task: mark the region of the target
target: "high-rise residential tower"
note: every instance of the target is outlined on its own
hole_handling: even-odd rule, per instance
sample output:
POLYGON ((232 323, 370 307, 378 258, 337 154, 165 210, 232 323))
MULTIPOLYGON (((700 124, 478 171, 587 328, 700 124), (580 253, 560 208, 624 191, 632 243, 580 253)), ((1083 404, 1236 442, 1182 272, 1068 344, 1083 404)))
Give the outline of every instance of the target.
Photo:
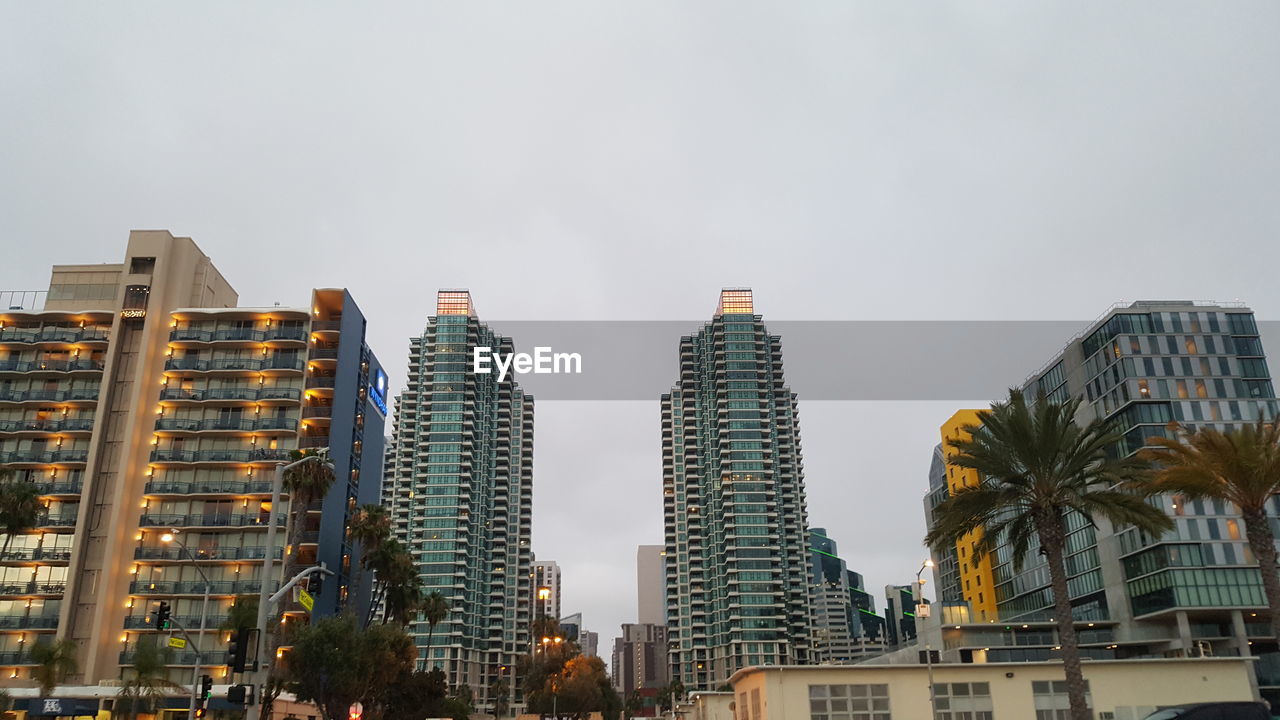
POLYGON ((642 624, 665 625, 666 619, 665 562, 665 547, 660 545, 640 545, 637 552, 637 592, 638 622, 642 624))
MULTIPOLYGON (((1157 501, 1177 526, 1159 538, 1146 537, 1132 528, 1115 528, 1103 518, 1068 517, 1068 584, 1083 656, 1101 659, 1152 656, 1256 654, 1264 658, 1257 666, 1262 695, 1280 701, 1280 676, 1269 669, 1277 652, 1276 639, 1271 637, 1258 567, 1246 542, 1242 517, 1230 504, 1166 496, 1157 501)), ((1212 427, 1227 430, 1276 416, 1278 403, 1253 313, 1243 305, 1145 300, 1115 307, 1077 336, 1020 386, 1031 399, 1082 398, 1078 421, 1108 418, 1125 437, 1112 452, 1124 456, 1138 451, 1150 437, 1167 434, 1172 420, 1191 428, 1212 427)), ((965 660, 1044 660, 1054 655, 1053 603, 1043 559, 1032 552, 1022 568, 1014 568, 1007 548, 999 545, 983 567, 962 543, 958 549, 964 604, 943 608, 942 633, 952 635, 945 644, 965 660)), ((962 424, 955 417, 943 427, 943 439, 959 436, 962 424)), ((961 476, 963 469, 947 466, 948 482, 961 476)), ((1280 500, 1270 514, 1280 515, 1280 500)))
POLYGON ((561 610, 561 570, 558 564, 554 561, 534 559, 532 563, 531 606, 533 619, 544 618, 559 619, 561 610))
POLYGON ((660 688, 668 685, 669 671, 667 659, 667 631, 665 627, 648 623, 622 624, 621 636, 615 639, 610 666, 613 684, 624 700, 639 690, 660 688))
POLYGON ((504 356, 513 351, 512 341, 477 320, 469 291, 444 289, 438 293, 436 310, 422 335, 411 340, 407 389, 397 400, 394 465, 384 495, 392 510, 395 536, 410 549, 418 563, 424 591, 442 593, 450 606, 449 616, 434 628, 430 647, 426 622, 416 624, 415 633, 423 666, 443 668, 452 687, 466 682, 486 704, 488 690, 500 676, 519 687, 512 675, 518 656, 529 653, 532 557, 529 545, 532 501, 533 401, 510 376, 472 372, 473 348, 486 347, 504 356))
POLYGON ((781 338, 769 334, 760 316, 755 315, 750 289, 723 290, 715 317, 697 332, 680 340, 680 380, 661 398, 662 420, 667 622, 670 629, 672 677, 691 690, 714 690, 742 666, 808 663, 811 610, 808 587, 807 522, 796 399, 783 379, 781 338))
MULTIPOLYGON (((377 502, 379 482, 361 481, 362 465, 378 474, 386 377, 364 342, 364 318, 344 290, 315 290, 305 307, 237 308, 237 294, 194 242, 162 231, 131 232, 122 264, 55 266, 43 308, 25 305, 0 312, 0 470, 38 487, 45 510, 35 530, 4 539, 8 550, 0 562, 0 666, 9 684, 29 682, 31 646, 55 637, 74 640, 80 652, 72 685, 118 679, 141 637, 156 634, 152 613, 161 599, 170 604, 174 619, 190 631, 204 654, 201 665, 217 679, 226 678, 219 625, 235 596, 280 583, 281 564, 265 579, 261 562, 268 551, 280 558, 283 549, 264 547, 273 469, 297 449, 327 447, 339 478, 330 491, 305 518, 294 557, 301 563, 324 561, 338 574, 316 600, 313 615, 329 614, 368 596, 351 585, 347 569, 359 561, 346 539, 348 501, 377 502), (206 576, 211 597, 203 634, 198 631, 206 576)), ((187 683, 195 657, 190 651, 173 654, 168 676, 187 683)), ((304 619, 301 607, 284 608, 292 622, 304 619)))

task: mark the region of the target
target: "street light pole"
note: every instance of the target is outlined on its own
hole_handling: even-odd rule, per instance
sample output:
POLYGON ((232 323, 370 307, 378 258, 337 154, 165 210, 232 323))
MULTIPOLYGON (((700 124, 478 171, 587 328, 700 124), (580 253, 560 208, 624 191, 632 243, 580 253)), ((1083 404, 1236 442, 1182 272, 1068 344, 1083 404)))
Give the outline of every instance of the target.
MULTIPOLYGON (((160 537, 162 542, 176 542, 179 547, 179 559, 181 559, 181 553, 185 553, 204 581, 204 591, 198 632, 197 637, 203 644, 206 625, 207 612, 211 586, 208 576, 199 565, 185 544, 177 538, 180 530, 174 529, 160 537)), ((199 681, 202 657, 199 646, 192 642, 192 649, 195 654, 192 685, 192 695, 190 707, 190 717, 194 718, 199 690, 199 681)))
MULTIPOLYGON (((917 610, 916 614, 917 618, 916 634, 918 639, 923 624, 919 607, 925 605, 924 601, 923 588, 926 582, 921 576, 927 568, 932 568, 936 565, 930 557, 924 561, 916 576, 917 610)), ((937 718, 937 711, 936 694, 933 676, 932 663, 932 651, 930 642, 926 642, 924 651, 927 670, 927 681, 929 685, 929 693, 931 709, 933 718, 937 718)))
POLYGON ((274 470, 263 570, 261 579, 257 615, 257 637, 255 641, 254 655, 258 663, 258 669, 255 673, 255 701, 246 708, 246 720, 260 720, 263 694, 268 675, 269 661, 265 654, 267 629, 269 599, 271 595, 271 582, 277 531, 277 521, 285 471, 311 461, 325 461, 321 454, 305 456, 301 459, 288 464, 282 463, 277 464, 274 470))

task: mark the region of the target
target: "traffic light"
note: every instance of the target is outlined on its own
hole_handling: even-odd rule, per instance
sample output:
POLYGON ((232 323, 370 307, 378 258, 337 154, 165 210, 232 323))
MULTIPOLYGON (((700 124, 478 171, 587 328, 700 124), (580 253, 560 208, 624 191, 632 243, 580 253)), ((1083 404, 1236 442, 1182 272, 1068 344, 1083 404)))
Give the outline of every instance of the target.
POLYGON ((247 665, 246 661, 248 654, 251 635, 247 628, 240 628, 233 633, 228 647, 227 664, 233 672, 245 672, 247 665))
POLYGON ((227 699, 229 703, 241 705, 245 705, 252 702, 252 696, 250 692, 251 685, 247 684, 239 684, 228 687, 227 699))
POLYGON ((194 716, 196 718, 204 718, 207 710, 203 707, 198 707, 195 709, 194 716))
POLYGON ((202 705, 211 698, 212 694, 213 680, 211 676, 207 675, 201 675, 199 683, 200 692, 199 693, 199 705, 202 705))
POLYGON ((156 619, 156 627, 160 630, 166 630, 170 629, 171 623, 171 609, 169 603, 165 601, 160 601, 157 609, 155 613, 156 619))

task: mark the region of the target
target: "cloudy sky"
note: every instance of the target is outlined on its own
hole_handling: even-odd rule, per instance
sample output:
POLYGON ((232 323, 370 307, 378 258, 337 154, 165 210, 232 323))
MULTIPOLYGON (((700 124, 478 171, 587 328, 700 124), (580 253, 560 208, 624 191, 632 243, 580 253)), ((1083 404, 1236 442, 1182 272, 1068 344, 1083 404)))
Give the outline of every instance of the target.
MULTIPOLYGON (((1280 4, 1268 2, 1016 2, 272 3, 0 3, 0 289, 44 288, 50 263, 119 261, 130 228, 164 228, 196 239, 240 292, 242 304, 301 304, 312 286, 347 286, 371 318, 369 341, 402 384, 409 336, 420 333, 437 287, 469 287, 487 320, 663 320, 696 323, 711 316, 720 286, 751 285, 765 320, 1091 320, 1117 299, 1245 299, 1267 320, 1280 317, 1280 162, 1275 119, 1280 116, 1280 4)), ((565 566, 565 611, 580 611, 605 644, 634 613, 634 546, 661 540, 659 424, 656 398, 650 402, 542 402, 537 409, 534 548, 565 566)), ((827 527, 871 587, 909 580, 923 558, 921 496, 938 426, 960 402, 805 402, 801 418, 812 523, 827 527)), ((947 363, 952 349, 941 343, 918 364, 947 363)))

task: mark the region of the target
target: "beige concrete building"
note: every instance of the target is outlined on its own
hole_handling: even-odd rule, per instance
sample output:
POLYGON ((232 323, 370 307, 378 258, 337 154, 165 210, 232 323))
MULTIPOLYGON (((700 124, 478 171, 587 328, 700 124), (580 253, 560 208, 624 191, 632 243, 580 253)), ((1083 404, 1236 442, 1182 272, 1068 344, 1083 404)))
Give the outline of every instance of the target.
MULTIPOLYGON (((923 665, 754 667, 738 671, 732 678, 734 720, 920 720, 930 717, 930 668, 923 665)), ((1084 670, 1093 715, 1101 720, 1140 720, 1159 706, 1212 701, 1246 701, 1255 699, 1251 683, 1252 658, 1205 658, 1087 661, 1084 670)), ((936 692, 937 720, 1055 720, 1068 717, 1063 669, 1059 663, 1024 663, 943 664, 932 667, 932 682, 936 692)), ((704 703, 724 705, 726 698, 707 698, 704 703)))
MULTIPOLYGON (((54 266, 44 305, 0 309, 0 473, 36 486, 43 509, 36 527, 3 538, 0 579, 0 683, 20 686, 30 684, 30 647, 54 638, 68 638, 78 646, 78 668, 68 685, 91 685, 119 678, 140 637, 157 634, 152 615, 160 599, 170 603, 174 620, 191 632, 202 652, 200 667, 221 684, 229 680, 223 663, 226 635, 216 630, 236 596, 259 592, 263 559, 268 552, 281 559, 287 549, 265 547, 272 469, 297 448, 330 447, 339 481, 293 535, 299 545, 287 551, 294 564, 323 560, 340 574, 316 604, 331 611, 346 601, 351 560, 343 515, 358 502, 377 502, 382 441, 382 413, 373 410, 373 376, 381 374, 381 401, 385 404, 385 376, 363 342, 364 320, 345 290, 316 290, 302 308, 237 308, 237 293, 192 240, 161 231, 133 231, 122 264, 54 266), (360 455, 374 452, 372 481, 358 491, 360 455), (206 585, 210 595, 204 633, 199 632, 206 585), (353 440, 332 448, 329 428, 335 437, 353 440), (177 541, 160 539, 177 528, 177 541)), ((174 654, 170 678, 188 684, 197 657, 189 650, 174 654)))

